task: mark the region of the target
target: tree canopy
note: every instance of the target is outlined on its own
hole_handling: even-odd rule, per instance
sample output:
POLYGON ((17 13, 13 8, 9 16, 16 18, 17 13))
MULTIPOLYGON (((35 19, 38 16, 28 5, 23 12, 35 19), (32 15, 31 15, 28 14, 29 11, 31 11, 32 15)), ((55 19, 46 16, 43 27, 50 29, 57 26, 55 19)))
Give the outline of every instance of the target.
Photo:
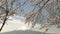
MULTIPOLYGON (((41 24, 42 27, 39 29, 46 28, 46 31, 45 32, 48 31, 49 28, 54 25, 58 25, 55 27, 60 28, 60 0, 25 0, 25 2, 22 3, 22 2, 19 2, 20 0, 0 0, 0 3, 1 5, 0 5, 0 24, 2 20, 2 25, 0 30, 0 32, 8 19, 8 17, 14 15, 14 14, 17 14, 17 15, 20 14, 20 16, 23 15, 27 19, 25 20, 25 24, 28 23, 28 26, 29 24, 32 23, 32 26, 31 27, 34 28, 34 27, 36 23, 38 23, 41 24), (25 7, 25 5, 27 2, 30 2, 28 4, 30 3, 30 6, 33 6, 34 8, 32 8, 32 10, 28 11, 28 12, 24 11, 24 7, 25 7), (23 6, 24 6, 24 7, 23 6), (23 8, 22 8, 23 7, 23 8)), ((30 7, 29 8, 30 8, 30 7)))

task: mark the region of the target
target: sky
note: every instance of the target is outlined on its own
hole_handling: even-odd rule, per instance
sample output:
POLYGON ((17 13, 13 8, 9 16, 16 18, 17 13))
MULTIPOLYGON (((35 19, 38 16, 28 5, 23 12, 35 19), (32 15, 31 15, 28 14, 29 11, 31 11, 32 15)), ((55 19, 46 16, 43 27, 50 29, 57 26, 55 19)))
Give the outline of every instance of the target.
MULTIPOLYGON (((31 25, 29 27, 27 24, 23 24, 25 23, 25 17, 16 15, 15 16, 11 16, 8 18, 13 20, 8 20, 1 32, 2 33, 15 30, 23 30, 23 31, 27 30, 31 30, 31 25)), ((27 13, 31 11, 34 7, 33 4, 28 1, 18 10, 23 9, 24 9, 24 12, 27 13), (32 4, 32 5, 31 6, 31 4, 32 4)), ((60 30, 56 28, 54 27, 56 26, 52 26, 47 33, 55 33, 59 34, 60 32, 60 30)), ((35 29, 32 29, 32 30, 42 32, 44 32, 44 29, 40 30, 37 28, 41 27, 40 24, 37 23, 35 26, 35 29)), ((21 2, 21 6, 26 0, 18 0, 15 2, 21 2)), ((44 9, 42 12, 43 15, 47 15, 44 9)), ((14 7, 15 8, 16 8, 15 4, 14 7)), ((37 9, 36 10, 39 8, 37 7, 36 6, 37 9)), ((41 6, 43 5, 42 3, 41 6)), ((1 27, 1 23, 0 25, 1 27)))

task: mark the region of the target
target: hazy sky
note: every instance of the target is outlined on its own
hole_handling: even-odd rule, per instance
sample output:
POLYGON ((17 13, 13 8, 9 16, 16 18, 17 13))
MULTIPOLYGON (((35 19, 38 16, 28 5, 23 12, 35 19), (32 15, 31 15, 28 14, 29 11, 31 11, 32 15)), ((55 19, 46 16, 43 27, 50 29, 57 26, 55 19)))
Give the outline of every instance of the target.
MULTIPOLYGON (((25 24, 24 25, 25 21, 25 17, 19 16, 13 16, 9 18, 13 20, 9 21, 8 19, 7 24, 5 24, 4 29, 3 27, 2 32, 6 32, 14 30, 26 30, 31 28, 29 27, 25 24)), ((28 1, 21 7, 20 8, 20 9, 24 9, 25 14, 26 13, 29 12, 34 8, 33 4, 28 1)), ((48 33, 49 32, 55 33, 55 32, 59 33, 60 31, 60 30, 59 30, 53 26, 49 29, 48 33)), ((26 0, 16 0, 16 2, 21 2, 21 6, 26 0)), ((43 15, 47 15, 44 9, 42 13, 43 15)), ((36 31, 39 31, 37 28, 40 26, 39 24, 35 26, 38 26, 36 27, 36 31)), ((44 3, 41 3, 41 7, 43 4, 44 3)), ((41 32, 45 30, 43 29, 44 30, 40 30, 41 32)), ((36 10, 39 8, 37 7, 35 8, 38 8, 34 10, 36 10)), ((16 8, 15 4, 14 7, 15 8, 16 8)))

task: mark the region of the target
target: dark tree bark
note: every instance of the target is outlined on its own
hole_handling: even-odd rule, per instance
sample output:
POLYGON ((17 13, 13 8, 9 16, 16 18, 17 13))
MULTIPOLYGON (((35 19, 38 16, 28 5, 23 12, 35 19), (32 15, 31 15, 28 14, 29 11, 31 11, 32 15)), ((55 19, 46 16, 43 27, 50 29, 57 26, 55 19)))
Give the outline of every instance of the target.
POLYGON ((5 24, 7 20, 8 12, 9 12, 8 10, 8 6, 7 2, 8 4, 7 0, 6 1, 6 10, 5 11, 6 15, 2 25, 0 29, 0 31, 1 31, 5 24))

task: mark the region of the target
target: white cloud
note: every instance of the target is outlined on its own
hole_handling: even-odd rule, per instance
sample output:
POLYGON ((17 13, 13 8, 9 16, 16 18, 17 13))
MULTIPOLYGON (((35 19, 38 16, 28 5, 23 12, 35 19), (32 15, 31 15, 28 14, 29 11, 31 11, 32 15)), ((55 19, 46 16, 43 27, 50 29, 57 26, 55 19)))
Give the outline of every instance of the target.
MULTIPOLYGON (((7 24, 5 24, 4 28, 2 29, 2 32, 8 32, 8 31, 12 31, 12 30, 22 30, 25 31, 25 30, 31 30, 31 26, 28 26, 27 24, 24 24, 25 22, 20 20, 21 20, 23 17, 20 17, 18 16, 18 19, 15 19, 15 18, 11 17, 9 19, 12 19, 12 20, 9 20, 7 21, 7 24), (7 25, 8 24, 8 25, 7 25)), ((40 31, 40 32, 44 32, 44 29, 41 30, 38 29, 41 27, 40 24, 36 24, 34 29, 32 28, 32 30, 34 30, 34 31, 40 31)), ((53 31, 51 31, 51 30, 49 31, 50 32, 50 31, 53 32, 53 31)), ((15 16, 16 18, 17 16, 15 16)), ((54 32, 55 32, 55 31, 54 32)))

